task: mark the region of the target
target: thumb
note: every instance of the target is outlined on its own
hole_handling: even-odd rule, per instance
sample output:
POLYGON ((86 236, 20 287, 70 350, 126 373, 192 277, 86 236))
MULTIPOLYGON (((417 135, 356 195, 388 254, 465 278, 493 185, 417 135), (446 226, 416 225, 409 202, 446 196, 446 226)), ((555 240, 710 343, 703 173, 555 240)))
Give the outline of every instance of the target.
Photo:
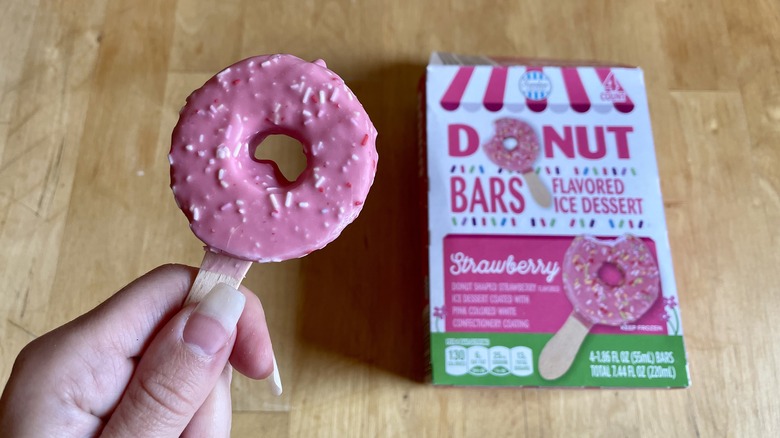
POLYGON ((158 437, 179 436, 214 387, 227 363, 235 340, 235 327, 245 305, 245 296, 237 290, 220 283, 193 309, 188 306, 172 318, 154 338, 141 358, 134 374, 121 400, 104 429, 104 436, 154 436, 158 437))

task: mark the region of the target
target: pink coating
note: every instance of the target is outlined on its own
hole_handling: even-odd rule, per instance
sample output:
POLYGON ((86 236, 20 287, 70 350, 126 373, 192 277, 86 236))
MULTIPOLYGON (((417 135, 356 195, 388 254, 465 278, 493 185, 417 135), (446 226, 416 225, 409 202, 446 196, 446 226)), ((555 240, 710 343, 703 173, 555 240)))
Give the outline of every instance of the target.
POLYGON ((660 291, 660 278, 657 263, 648 247, 637 237, 627 234, 615 240, 608 241, 597 239, 591 236, 580 236, 576 237, 564 256, 563 269, 563 280, 567 296, 572 304, 576 313, 587 322, 615 326, 633 322, 646 313, 658 298, 660 291))
POLYGON ((527 173, 533 171, 533 165, 539 155, 540 147, 537 134, 529 124, 521 120, 510 118, 502 118, 495 121, 496 131, 495 136, 490 139, 483 147, 486 154, 497 165, 505 169, 527 173))
POLYGON ((323 61, 308 62, 290 55, 268 55, 245 59, 223 70, 190 95, 180 113, 180 119, 173 131, 169 158, 171 165, 171 186, 177 203, 189 220, 191 229, 211 250, 244 260, 266 262, 301 257, 332 242, 359 214, 374 179, 378 157, 375 145, 377 132, 361 104, 339 76, 326 68, 323 61), (286 180, 274 162, 254 159, 255 150, 266 137, 275 134, 287 135, 300 141, 307 159, 307 167, 295 181, 286 180))

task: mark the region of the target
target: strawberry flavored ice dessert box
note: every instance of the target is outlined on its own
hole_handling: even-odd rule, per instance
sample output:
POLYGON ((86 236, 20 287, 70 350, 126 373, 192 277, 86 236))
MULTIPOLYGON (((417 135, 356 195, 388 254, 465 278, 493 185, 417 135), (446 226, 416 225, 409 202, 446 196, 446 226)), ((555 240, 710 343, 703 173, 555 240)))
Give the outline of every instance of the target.
POLYGON ((434 384, 494 386, 631 387, 687 387, 690 383, 671 257, 642 70, 631 67, 506 59, 433 53, 422 86, 422 164, 427 202, 430 347, 431 374, 434 384))

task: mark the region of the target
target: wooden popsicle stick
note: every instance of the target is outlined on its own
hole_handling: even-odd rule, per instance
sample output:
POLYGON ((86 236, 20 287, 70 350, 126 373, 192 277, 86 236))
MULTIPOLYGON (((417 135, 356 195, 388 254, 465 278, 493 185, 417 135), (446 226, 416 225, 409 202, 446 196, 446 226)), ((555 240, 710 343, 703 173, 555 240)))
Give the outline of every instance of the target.
POLYGON ((528 172, 523 174, 525 180, 528 185, 530 192, 533 198, 538 205, 544 208, 549 208, 552 204, 552 197, 550 192, 542 182, 537 174, 533 171, 528 172))
MULTIPOLYGON (((204 255, 199 271, 186 299, 184 305, 200 302, 218 283, 224 283, 236 289, 239 287, 245 276, 252 264, 252 262, 239 259, 213 252, 207 249, 204 255)), ((273 370, 268 382, 273 393, 278 396, 282 394, 282 386, 277 363, 275 357, 273 359, 273 370)))
POLYGON ((538 368, 541 376, 546 380, 556 380, 565 374, 571 366, 579 350, 581 345, 593 324, 582 322, 574 312, 573 312, 559 330, 548 342, 543 349, 539 357, 538 368))
POLYGON ((202 300, 212 289, 217 283, 225 283, 232 287, 237 289, 243 280, 247 272, 251 266, 252 262, 238 259, 210 251, 206 249, 199 271, 187 297, 184 304, 196 303, 202 300))

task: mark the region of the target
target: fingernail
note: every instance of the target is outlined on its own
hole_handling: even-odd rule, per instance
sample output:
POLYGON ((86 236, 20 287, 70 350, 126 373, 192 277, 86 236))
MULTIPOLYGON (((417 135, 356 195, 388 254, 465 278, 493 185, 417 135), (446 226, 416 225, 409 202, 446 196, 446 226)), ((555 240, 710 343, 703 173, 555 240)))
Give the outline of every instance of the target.
POLYGON ((212 355, 216 353, 227 343, 235 329, 236 325, 245 305, 245 297, 241 292, 223 283, 218 283, 197 306, 186 323, 183 333, 183 341, 199 354, 212 355))
POLYGON ((272 392, 275 396, 279 396, 282 394, 283 390, 280 375, 279 373, 276 359, 274 354, 273 359, 273 368, 272 375, 267 380, 270 388, 272 392))

